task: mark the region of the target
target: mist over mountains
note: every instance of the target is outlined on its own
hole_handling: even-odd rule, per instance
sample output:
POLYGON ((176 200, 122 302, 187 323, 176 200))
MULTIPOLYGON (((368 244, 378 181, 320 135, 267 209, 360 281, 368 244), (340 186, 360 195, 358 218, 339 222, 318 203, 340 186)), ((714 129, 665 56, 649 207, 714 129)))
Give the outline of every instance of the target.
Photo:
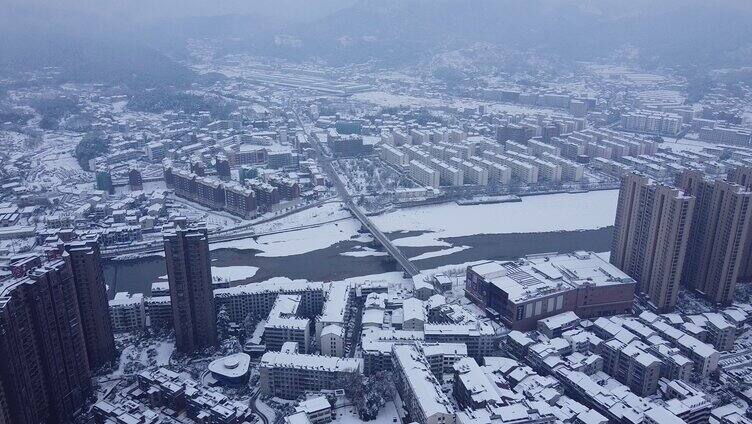
POLYGON ((143 2, 104 2, 87 9, 88 0, 47 7, 41 0, 26 2, 17 1, 0 19, 0 66, 6 69, 26 69, 42 66, 58 66, 80 79, 123 78, 148 84, 176 72, 176 83, 189 77, 189 72, 175 61, 183 55, 186 41, 193 38, 214 39, 219 53, 247 53, 298 60, 322 59, 334 65, 371 62, 393 67, 429 62, 437 55, 482 44, 511 54, 522 52, 557 61, 588 61, 606 58, 650 67, 671 66, 706 70, 750 66, 752 61, 752 5, 745 1, 611 0, 387 0, 333 0, 310 2, 292 0, 248 2, 226 1, 209 8, 206 2, 168 1, 139 13, 138 8, 143 2))
POLYGON ((718 2, 681 2, 528 0, 524 2, 513 0, 481 0, 469 2, 454 0, 428 0, 388 1, 364 0, 292 32, 302 40, 300 50, 336 61, 357 61, 370 58, 400 61, 434 54, 443 50, 460 48, 478 42, 487 42, 507 49, 533 51, 545 56, 557 56, 573 60, 591 60, 610 55, 616 50, 628 46, 637 48, 639 61, 657 65, 723 62, 736 67, 735 60, 749 60, 749 56, 738 55, 739 51, 750 48, 748 41, 752 32, 750 7, 732 4, 722 8, 718 2))

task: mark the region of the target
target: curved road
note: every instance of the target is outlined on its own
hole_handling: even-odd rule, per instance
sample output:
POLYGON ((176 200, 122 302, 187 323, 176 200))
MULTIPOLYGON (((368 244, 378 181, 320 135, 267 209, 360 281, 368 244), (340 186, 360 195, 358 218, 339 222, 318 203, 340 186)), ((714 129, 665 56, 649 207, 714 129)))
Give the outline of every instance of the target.
POLYGON ((256 406, 256 402, 258 399, 259 394, 259 390, 257 389, 250 399, 250 407, 252 411, 255 415, 259 417, 263 424, 270 424, 270 421, 268 417, 259 410, 256 406))

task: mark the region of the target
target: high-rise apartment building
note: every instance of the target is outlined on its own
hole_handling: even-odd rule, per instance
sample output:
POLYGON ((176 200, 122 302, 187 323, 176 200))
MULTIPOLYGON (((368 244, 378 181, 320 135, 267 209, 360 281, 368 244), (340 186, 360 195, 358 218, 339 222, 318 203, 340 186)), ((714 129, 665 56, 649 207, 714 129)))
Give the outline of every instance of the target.
POLYGON ((108 304, 108 296, 101 263, 101 256, 97 236, 70 243, 65 246, 65 250, 70 256, 70 260, 81 319, 82 328, 84 333, 89 364, 93 371, 114 360, 116 352, 108 304))
MULTIPOLYGON (((743 257, 738 276, 739 280, 746 281, 752 281, 752 214, 748 218, 750 229, 747 234, 742 251, 743 253, 743 257)), ((752 189, 752 166, 738 166, 730 170, 728 174, 728 181, 731 182, 742 185, 748 189, 752 189)))
POLYGON ((687 171, 680 176, 679 186, 687 193, 696 198, 696 204, 691 229, 683 279, 689 287, 703 294, 708 300, 717 304, 727 305, 731 303, 743 259, 742 253, 749 228, 751 209, 752 193, 741 185, 722 180, 706 180, 702 172, 694 171, 687 171))
POLYGON ((200 226, 193 226, 164 234, 164 243, 177 350, 187 353, 215 345, 217 341, 216 314, 213 293, 207 228, 200 226))
POLYGON ((637 281, 639 291, 645 295, 650 305, 657 311, 662 312, 671 310, 676 302, 688 239, 694 204, 694 198, 675 188, 657 183, 642 175, 632 173, 624 176, 621 184, 616 215, 610 262, 615 265, 637 281))
POLYGON ((752 187, 752 166, 739 166, 729 169, 727 181, 738 184, 747 187, 752 187))
POLYGON ((69 255, 63 252, 60 256, 44 263, 38 258, 27 258, 21 266, 12 265, 13 278, 0 284, 0 391, 0 422, 19 424, 55 424, 72 422, 72 418, 83 406, 92 389, 86 347, 69 255))

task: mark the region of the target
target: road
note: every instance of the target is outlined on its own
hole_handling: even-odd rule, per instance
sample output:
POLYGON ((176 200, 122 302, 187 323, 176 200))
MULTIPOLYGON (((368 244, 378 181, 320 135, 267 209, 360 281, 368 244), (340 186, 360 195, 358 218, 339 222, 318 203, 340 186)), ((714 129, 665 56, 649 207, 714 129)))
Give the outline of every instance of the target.
MULTIPOLYGON (((265 233, 257 233, 252 227, 283 218, 308 209, 320 206, 332 200, 330 199, 324 199, 309 204, 265 219, 209 234, 209 239, 210 243, 223 242, 274 234, 281 232, 291 231, 308 228, 320 224, 314 224, 283 230, 272 231, 265 233)), ((145 243, 120 247, 113 249, 103 249, 101 254, 103 258, 111 258, 123 255, 142 254, 159 252, 163 251, 164 247, 162 238, 158 238, 149 243, 145 243)))
MULTIPOLYGON (((356 205, 352 197, 348 192, 344 184, 332 165, 331 158, 324 153, 323 148, 304 126, 300 117, 296 114, 297 119, 317 153, 317 162, 321 166, 335 186, 339 196, 355 218, 359 220, 364 228, 372 234, 374 238, 402 268, 406 275, 413 277, 419 274, 419 270, 364 213, 360 207, 356 205)), ((281 218, 308 208, 318 206, 329 200, 324 200, 281 214, 271 218, 242 226, 236 227, 230 230, 209 235, 210 242, 228 241, 263 235, 256 233, 248 227, 281 218), (246 227, 249 231, 243 231, 246 227)), ((162 251, 163 247, 162 240, 158 239, 151 242, 122 248, 102 250, 102 256, 108 258, 123 255, 153 253, 162 251)))
POLYGON ((255 415, 259 417, 263 424, 270 424, 269 418, 259 410, 256 406, 256 402, 258 399, 259 394, 259 390, 257 389, 251 398, 249 402, 251 410, 255 415))
POLYGON ((391 241, 384 233, 379 230, 376 226, 363 212, 358 206, 353 203, 352 199, 348 197, 344 202, 353 214, 368 230, 374 237, 400 265, 406 273, 413 277, 419 274, 419 270, 391 241))
POLYGON ((406 274, 413 277, 419 274, 419 270, 364 213, 354 202, 337 172, 333 168, 330 157, 325 154, 322 147, 315 138, 308 132, 297 114, 299 124, 304 130, 309 141, 314 147, 317 153, 317 163, 321 166, 335 186, 340 197, 345 205, 351 212, 372 235, 376 240, 390 255, 401 267, 406 274))

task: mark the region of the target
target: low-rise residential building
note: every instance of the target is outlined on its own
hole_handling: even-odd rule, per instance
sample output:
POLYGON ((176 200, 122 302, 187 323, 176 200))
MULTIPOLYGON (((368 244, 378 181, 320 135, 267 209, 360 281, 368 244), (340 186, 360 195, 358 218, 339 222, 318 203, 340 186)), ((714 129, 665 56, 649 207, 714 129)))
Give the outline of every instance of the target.
MULTIPOLYGON (((172 371, 166 368, 142 371, 137 376, 139 395, 145 396, 147 406, 153 409, 162 408, 176 414, 184 413, 189 419, 200 422, 228 424, 241 424, 252 418, 253 413, 247 403, 233 401, 215 389, 211 389, 191 379, 189 375, 172 371)), ((131 423, 150 421, 134 421, 127 417, 112 416, 116 411, 103 404, 98 409, 95 405, 95 417, 100 412, 111 412, 106 417, 120 420, 115 422, 131 423)), ((134 408, 136 412, 145 408, 134 408)), ((130 399, 124 403, 135 401, 130 399)))
POLYGON ((504 403, 494 382, 490 381, 476 361, 471 358, 463 358, 456 362, 454 366, 454 373, 453 394, 458 403, 464 408, 475 410, 490 406, 503 405, 504 403))
POLYGON ((412 296, 411 298, 405 299, 403 303, 403 320, 402 329, 408 331, 422 331, 426 320, 426 313, 423 301, 412 296))
POLYGON ((308 352, 310 341, 310 321, 306 318, 299 317, 299 308, 301 301, 301 296, 297 295, 279 294, 265 323, 263 335, 263 340, 268 350, 279 351, 285 342, 292 341, 298 343, 300 349, 304 352, 308 352))
POLYGON ((322 353, 329 356, 344 356, 344 344, 346 323, 350 318, 350 312, 354 299, 355 290, 349 284, 342 282, 336 282, 329 285, 323 307, 320 315, 316 318, 315 331, 315 340, 322 353))
POLYGON ((453 405, 441 389, 439 382, 431 371, 430 367, 422 353, 415 346, 407 345, 394 345, 393 350, 393 359, 396 378, 395 384, 403 404, 412 421, 428 424, 455 424, 455 413, 453 405))
POLYGON ((133 294, 126 292, 118 292, 113 299, 109 301, 109 308, 113 332, 119 333, 128 332, 136 332, 142 330, 145 326, 146 322, 146 318, 143 294, 139 293, 133 294))
POLYGON ((737 336, 737 327, 733 324, 729 322, 719 313, 707 313, 703 315, 707 318, 707 323, 705 327, 707 330, 707 342, 713 345, 717 351, 726 352, 732 350, 737 336))
POLYGON ((424 341, 424 335, 422 332, 391 329, 373 328, 364 328, 361 335, 361 348, 363 356, 364 368, 364 373, 368 375, 381 371, 392 369, 392 350, 393 346, 401 344, 413 344, 417 341, 424 341))
POLYGON ((604 359, 604 371, 622 383, 629 387, 631 391, 642 397, 654 394, 658 387, 658 382, 661 372, 661 360, 649 353, 648 346, 638 340, 626 344, 616 339, 601 344, 601 355, 604 359))
POLYGON ((304 413, 307 419, 310 424, 326 424, 332 422, 332 406, 325 396, 318 396, 317 397, 311 398, 301 402, 296 406, 295 410, 297 414, 304 413))
POLYGON ((432 371, 438 380, 442 382, 448 377, 452 377, 454 373, 454 366, 456 362, 463 358, 467 357, 467 346, 462 343, 431 343, 419 342, 418 346, 429 364, 432 371))
POLYGON ((170 296, 169 295, 157 296, 153 296, 145 299, 145 310, 147 318, 147 325, 154 330, 170 330, 173 326, 173 322, 170 296))
POLYGON ((214 290, 214 294, 217 310, 226 309, 231 321, 241 324, 249 315, 257 320, 263 319, 268 316, 279 294, 299 295, 301 301, 298 312, 302 316, 313 318, 320 313, 324 302, 324 284, 320 282, 310 282, 302 280, 286 281, 267 281, 214 290))
POLYGON ((471 322, 460 324, 424 324, 424 337, 426 342, 451 343, 464 343, 467 347, 467 355, 477 359, 487 356, 492 356, 492 354, 498 347, 499 338, 490 324, 483 322, 471 322))
POLYGON ((275 352, 267 352, 262 357, 259 366, 259 384, 262 395, 276 396, 287 399, 294 399, 307 391, 333 390, 339 388, 343 381, 346 381, 345 374, 360 373, 363 365, 362 360, 354 358, 342 358, 295 353, 275 352))
POLYGON ((564 332, 573 328, 580 323, 580 318, 572 311, 568 311, 563 313, 544 318, 538 321, 537 326, 538 331, 550 338, 561 337, 564 332))

